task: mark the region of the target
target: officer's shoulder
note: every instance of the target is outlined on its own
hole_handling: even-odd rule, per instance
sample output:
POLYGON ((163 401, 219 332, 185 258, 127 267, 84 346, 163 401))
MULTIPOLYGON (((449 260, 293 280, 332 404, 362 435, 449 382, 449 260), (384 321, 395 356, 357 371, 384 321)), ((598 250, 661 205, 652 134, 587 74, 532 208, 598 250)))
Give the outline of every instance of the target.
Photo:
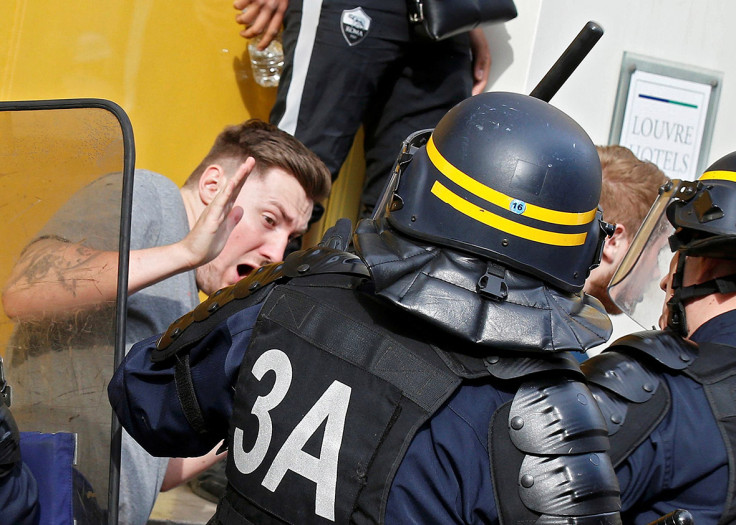
POLYGON ((313 248, 296 252, 287 257, 283 264, 283 274, 290 278, 309 275, 337 273, 365 277, 370 277, 370 273, 364 262, 355 254, 331 248, 317 246, 313 248))
POLYGON ((665 330, 652 330, 633 333, 622 337, 613 342, 606 351, 623 353, 638 359, 653 360, 670 370, 683 370, 692 364, 698 355, 698 345, 681 337, 671 330, 665 330))
POLYGON ((617 394, 629 402, 644 403, 652 398, 661 382, 659 378, 660 374, 682 371, 692 364, 698 356, 698 346, 686 340, 669 330, 654 330, 630 334, 617 340, 604 351, 581 364, 581 368, 590 384, 602 387, 617 394))
POLYGON ((244 309, 262 302, 274 285, 287 282, 291 279, 312 275, 334 273, 346 274, 369 278, 370 273, 361 259, 354 254, 324 247, 315 247, 290 254, 285 261, 261 267, 237 283, 217 291, 193 310, 173 322, 160 339, 151 357, 154 362, 162 361, 193 345, 204 337, 216 326, 227 318, 244 309))
POLYGON ((629 455, 632 449, 658 425, 668 412, 671 405, 670 394, 667 384, 663 379, 664 374, 679 371, 688 367, 697 357, 697 347, 669 331, 644 331, 625 336, 617 340, 601 353, 582 363, 581 367, 608 427, 609 435, 614 435, 624 428, 630 429, 616 438, 609 453, 615 465, 629 455), (635 422, 631 425, 625 425, 626 421, 635 422))

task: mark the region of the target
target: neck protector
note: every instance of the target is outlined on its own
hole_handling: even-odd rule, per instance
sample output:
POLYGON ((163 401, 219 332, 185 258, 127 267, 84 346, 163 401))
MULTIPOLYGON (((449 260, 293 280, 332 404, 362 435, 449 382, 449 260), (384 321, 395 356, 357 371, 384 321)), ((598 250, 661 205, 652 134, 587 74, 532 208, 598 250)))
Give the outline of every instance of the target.
POLYGON ((490 296, 479 292, 478 282, 492 274, 498 275, 499 266, 463 253, 409 239, 383 225, 380 220, 363 220, 358 224, 354 239, 357 252, 366 263, 372 275, 376 293, 402 309, 465 341, 495 350, 534 352, 583 351, 606 341, 612 332, 611 322, 598 300, 583 293, 571 294, 558 291, 539 279, 502 267, 501 288, 504 293, 490 296))

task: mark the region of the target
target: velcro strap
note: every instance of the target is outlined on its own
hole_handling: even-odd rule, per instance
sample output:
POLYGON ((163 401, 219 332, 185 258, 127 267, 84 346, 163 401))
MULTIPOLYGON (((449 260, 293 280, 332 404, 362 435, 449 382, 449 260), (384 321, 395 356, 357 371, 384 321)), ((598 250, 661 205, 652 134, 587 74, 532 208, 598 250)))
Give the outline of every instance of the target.
POLYGON ((524 456, 522 452, 515 447, 509 437, 508 423, 511 406, 511 400, 498 409, 494 414, 491 421, 488 435, 489 441, 490 461, 495 500, 498 506, 499 522, 504 525, 530 525, 535 523, 539 516, 524 505, 520 497, 519 491, 518 478, 524 456))
POLYGON ((730 275, 713 279, 709 281, 689 286, 685 286, 681 288, 680 299, 684 301, 717 293, 723 294, 727 294, 736 292, 736 275, 730 275))
POLYGON ((189 354, 177 355, 175 370, 175 383, 177 395, 185 416, 190 425, 197 433, 202 434, 206 433, 207 431, 201 409, 197 399, 191 375, 191 370, 189 360, 189 354))
POLYGON ((622 425, 616 434, 616 438, 611 440, 611 447, 609 451, 609 455, 615 468, 635 450, 651 433, 659 424, 668 412, 671 406, 670 393, 665 382, 660 380, 660 385, 651 399, 643 403, 634 403, 627 405, 626 423, 622 425))

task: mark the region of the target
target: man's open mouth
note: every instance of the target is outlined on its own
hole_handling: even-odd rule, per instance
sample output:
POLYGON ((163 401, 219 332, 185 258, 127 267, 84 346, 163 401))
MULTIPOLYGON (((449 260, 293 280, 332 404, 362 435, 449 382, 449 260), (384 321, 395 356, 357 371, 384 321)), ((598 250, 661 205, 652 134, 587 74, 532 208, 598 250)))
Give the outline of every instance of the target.
POLYGON ((248 276, 254 269, 254 267, 246 264, 240 264, 238 265, 237 266, 237 271, 240 278, 244 278, 248 276))

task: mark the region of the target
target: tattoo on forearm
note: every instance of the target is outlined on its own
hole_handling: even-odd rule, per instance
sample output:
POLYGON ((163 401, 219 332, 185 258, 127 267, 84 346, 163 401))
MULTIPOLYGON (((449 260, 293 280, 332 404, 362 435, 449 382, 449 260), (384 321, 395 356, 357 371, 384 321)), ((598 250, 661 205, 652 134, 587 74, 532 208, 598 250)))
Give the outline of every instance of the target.
POLYGON ((44 282, 58 284, 71 293, 75 294, 80 281, 90 281, 95 282, 94 274, 100 273, 104 268, 95 265, 94 261, 99 257, 100 252, 88 248, 80 244, 72 244, 64 241, 64 245, 55 244, 51 250, 46 246, 37 246, 35 251, 31 245, 24 255, 28 260, 21 277, 29 284, 38 284, 44 282))

